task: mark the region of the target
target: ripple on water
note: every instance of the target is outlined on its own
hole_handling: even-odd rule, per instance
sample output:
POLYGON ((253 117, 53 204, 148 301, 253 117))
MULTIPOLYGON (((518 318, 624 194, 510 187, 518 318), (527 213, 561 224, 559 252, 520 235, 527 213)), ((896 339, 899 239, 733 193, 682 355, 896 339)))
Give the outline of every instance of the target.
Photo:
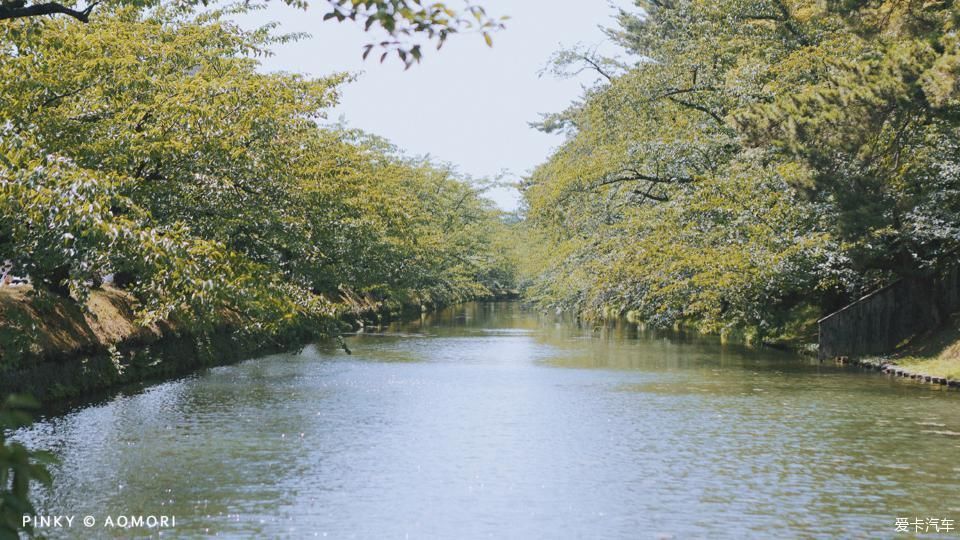
POLYGON ((299 538, 319 533, 348 538, 412 537, 617 538, 654 537, 892 537, 895 517, 956 514, 956 493, 960 492, 957 435, 960 425, 957 396, 894 383, 883 377, 817 365, 776 352, 749 350, 693 338, 669 339, 634 331, 581 329, 520 310, 515 304, 465 306, 380 333, 348 337, 352 357, 332 345, 309 346, 297 354, 277 355, 216 369, 87 406, 18 431, 13 438, 60 455, 53 490, 41 493, 42 512, 84 514, 162 512, 178 515, 176 537, 246 537, 299 538))

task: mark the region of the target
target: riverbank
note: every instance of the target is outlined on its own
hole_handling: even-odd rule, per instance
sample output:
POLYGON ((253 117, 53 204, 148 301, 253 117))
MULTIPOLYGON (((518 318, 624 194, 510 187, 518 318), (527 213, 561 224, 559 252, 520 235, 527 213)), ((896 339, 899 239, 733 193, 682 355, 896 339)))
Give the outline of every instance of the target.
MULTIPOLYGON (((38 493, 36 504, 43 515, 136 515, 154 507, 178 518, 173 537, 284 538, 327 532, 329 537, 530 537, 635 538, 640 531, 680 538, 782 537, 886 536, 895 529, 892 509, 937 508, 955 496, 960 480, 954 472, 960 424, 956 394, 921 389, 774 351, 727 345, 689 333, 681 340, 654 332, 639 333, 625 325, 599 336, 592 326, 526 309, 516 302, 464 304, 378 332, 346 337, 353 356, 323 346, 200 372, 137 392, 124 392, 40 421, 18 432, 12 440, 57 453, 53 488, 38 493), (685 512, 703 519, 674 519, 685 512), (708 449, 721 459, 703 459, 708 449)), ((156 535, 156 530, 92 530, 92 534, 156 535)))
POLYGON ((71 301, 54 296, 37 297, 31 294, 29 287, 0 289, 0 396, 12 393, 29 394, 44 402, 61 402, 128 384, 180 375, 201 368, 235 361, 280 347, 276 342, 236 331, 240 323, 225 317, 219 327, 198 334, 168 321, 143 326, 136 322, 137 301, 129 293, 109 287, 93 291, 83 308, 71 301))
MULTIPOLYGON (((837 364, 873 371, 878 371, 893 377, 936 385, 951 389, 960 389, 960 312, 952 316, 946 325, 935 331, 915 337, 901 345, 892 354, 881 356, 841 357, 831 360, 837 364)), ((818 356, 815 316, 797 317, 797 322, 784 330, 777 338, 758 339, 751 331, 737 329, 721 332, 719 336, 721 343, 740 343, 750 347, 762 346, 791 352, 809 357, 818 356)), ((629 315, 624 319, 645 329, 644 324, 633 321, 629 315)), ((679 330, 683 326, 675 325, 673 330, 679 330)))
POLYGON ((839 363, 847 363, 867 369, 882 372, 890 376, 943 386, 952 389, 960 389, 960 314, 955 314, 942 329, 914 339, 889 356, 840 359, 839 363))
MULTIPOLYGON (((0 288, 0 396, 12 393, 28 393, 47 403, 66 403, 128 385, 167 379, 208 367, 232 363, 261 354, 280 352, 332 336, 322 330, 277 339, 242 331, 240 321, 225 320, 215 329, 196 334, 169 321, 143 326, 136 322, 137 301, 128 292, 109 287, 93 291, 84 310, 73 302, 49 295, 42 298, 32 295, 28 287, 0 288)), ((841 359, 842 363, 903 378, 960 389, 960 316, 956 316, 945 330, 920 338, 889 357, 841 359)), ((382 325, 392 321, 413 317, 439 308, 409 299, 384 300, 344 291, 339 300, 340 309, 336 321, 345 330, 382 325)), ((497 293, 496 298, 516 298, 515 291, 497 293)), ((785 348, 781 342, 770 347, 785 348)))
MULTIPOLYGON (((30 287, 0 288, 0 397, 13 393, 30 394, 45 403, 67 402, 127 385, 176 377, 204 368, 228 364, 258 355, 290 350, 313 341, 332 338, 330 327, 300 329, 293 335, 269 336, 243 329, 242 322, 226 315, 217 327, 200 332, 193 331, 189 326, 163 322, 143 326, 136 321, 137 301, 130 293, 106 286, 91 292, 84 308, 72 301, 51 295, 40 297, 32 295, 30 287)), ((333 328, 339 325, 341 331, 381 325, 397 319, 412 317, 441 307, 420 302, 413 298, 384 300, 343 290, 333 328)), ((495 298, 507 298, 512 291, 494 291, 495 298)))

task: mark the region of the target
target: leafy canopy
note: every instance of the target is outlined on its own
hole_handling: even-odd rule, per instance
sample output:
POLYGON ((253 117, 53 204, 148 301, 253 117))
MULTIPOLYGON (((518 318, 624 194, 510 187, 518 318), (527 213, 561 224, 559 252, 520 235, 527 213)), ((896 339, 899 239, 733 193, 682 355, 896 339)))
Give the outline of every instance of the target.
POLYGON ((620 25, 608 33, 633 55, 633 65, 573 50, 557 55, 558 69, 569 71, 579 65, 598 71, 602 78, 577 104, 540 122, 541 129, 564 131, 567 141, 524 184, 529 236, 546 245, 524 265, 528 292, 545 305, 578 309, 595 316, 628 313, 660 325, 691 323, 715 332, 747 327, 761 334, 782 333, 807 306, 826 311, 880 280, 926 272, 949 260, 960 244, 960 189, 958 141, 956 10, 951 2, 864 1, 830 4, 809 0, 638 1, 639 13, 621 12, 620 25))
POLYGON ((176 10, 117 8, 84 26, 61 19, 39 23, 27 20, 2 27, 4 53, 0 58, 3 136, 0 157, 0 257, 9 259, 41 289, 81 300, 109 274, 141 299, 143 320, 183 319, 212 326, 229 313, 259 333, 312 324, 323 332, 345 290, 387 298, 440 303, 491 294, 489 241, 499 224, 499 215, 471 184, 447 167, 407 158, 385 142, 354 132, 317 126, 349 77, 339 74, 313 80, 296 74, 264 74, 257 71, 256 55, 276 42, 269 28, 244 32, 219 12, 194 15, 176 10))

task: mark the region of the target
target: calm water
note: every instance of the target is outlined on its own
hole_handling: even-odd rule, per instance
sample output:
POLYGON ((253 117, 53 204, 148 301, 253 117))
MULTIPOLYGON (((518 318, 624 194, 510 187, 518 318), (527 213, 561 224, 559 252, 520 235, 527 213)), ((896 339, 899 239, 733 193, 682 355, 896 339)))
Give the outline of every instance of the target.
MULTIPOLYGON (((467 305, 381 333, 349 338, 352 357, 329 346, 309 347, 298 354, 276 355, 216 369, 81 408, 18 433, 18 439, 61 455, 53 489, 39 505, 45 513, 81 516, 175 515, 177 525, 163 536, 274 538, 542 538, 895 537, 895 517, 960 518, 960 394, 828 366, 769 350, 753 351, 704 339, 667 339, 626 327, 593 331, 524 311, 516 304, 467 305)), ((157 535, 157 531, 75 527, 44 531, 54 537, 157 535)))

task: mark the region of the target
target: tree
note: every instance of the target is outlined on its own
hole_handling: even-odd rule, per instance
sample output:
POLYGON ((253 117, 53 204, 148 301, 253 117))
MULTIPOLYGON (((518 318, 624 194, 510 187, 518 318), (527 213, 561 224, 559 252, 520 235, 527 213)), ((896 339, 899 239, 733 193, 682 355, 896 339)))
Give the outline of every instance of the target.
MULTIPOLYGON (((568 140, 526 183, 524 191, 532 235, 548 242, 547 266, 527 264, 528 290, 544 304, 577 309, 593 317, 629 313, 654 325, 690 324, 715 333, 747 328, 761 336, 782 333, 799 317, 809 317, 804 305, 827 306, 861 285, 850 267, 848 253, 830 224, 834 201, 809 196, 801 188, 819 174, 815 164, 747 135, 740 115, 777 99, 776 83, 798 55, 849 31, 841 17, 827 12, 820 18, 808 16, 813 4, 775 0, 682 1, 678 2, 639 2, 643 14, 621 13, 620 27, 609 32, 636 60, 627 70, 611 71, 573 107, 544 121, 543 128, 565 128, 568 140)), ((592 68, 624 64, 572 53, 557 57, 566 64, 580 57, 592 68)))
POLYGON ((802 187, 813 200, 830 201, 836 206, 836 235, 845 242, 856 269, 864 272, 885 271, 901 276, 923 274, 952 259, 960 243, 960 155, 957 151, 960 134, 960 103, 958 91, 960 60, 955 30, 960 16, 951 2, 931 3, 873 1, 848 3, 831 10, 810 8, 808 17, 825 27, 828 21, 838 29, 824 39, 791 55, 769 72, 771 99, 745 107, 733 119, 751 145, 774 145, 783 154, 807 162, 814 171, 811 183, 802 187))
POLYGON ((63 19, 47 22, 41 32, 26 31, 33 21, 21 21, 3 28, 0 94, 5 100, 0 115, 6 130, 0 155, 0 257, 9 258, 42 289, 80 300, 105 275, 114 274, 141 299, 144 320, 178 318, 194 323, 217 324, 229 312, 258 332, 279 332, 287 326, 310 325, 323 329, 343 289, 442 303, 490 293, 480 278, 485 269, 463 261, 484 259, 487 243, 488 227, 500 217, 480 199, 479 191, 446 167, 406 158, 389 144, 365 135, 317 125, 348 77, 341 74, 315 79, 289 74, 264 74, 257 71, 256 55, 277 41, 268 28, 245 32, 216 11, 198 15, 160 8, 146 11, 125 6, 82 26, 63 19))
POLYGON ((654 324, 690 323, 714 332, 746 326, 762 334, 784 332, 797 316, 813 318, 867 288, 901 276, 924 274, 955 260, 960 244, 960 112, 958 105, 957 13, 952 2, 927 3, 872 0, 826 4, 809 0, 640 1, 641 14, 621 13, 620 26, 609 33, 635 57, 634 67, 610 71, 624 64, 572 51, 556 57, 563 68, 578 60, 601 73, 601 83, 588 91, 582 102, 544 120, 542 129, 565 129, 568 140, 525 184, 531 235, 547 243, 546 265, 527 265, 529 291, 544 303, 583 310, 594 315, 631 313, 654 324))
MULTIPOLYGON (((140 323, 163 321, 197 336, 223 326, 258 339, 290 344, 339 335, 338 317, 348 308, 345 298, 359 293, 388 306, 435 305, 487 297, 511 284, 506 252, 496 241, 504 226, 501 214, 482 194, 483 188, 448 166, 406 156, 381 138, 320 123, 349 77, 341 73, 319 78, 259 72, 258 57, 280 40, 269 27, 247 32, 229 21, 229 11, 198 12, 162 6, 105 5, 85 26, 65 18, 13 20, 0 26, 0 260, 12 260, 18 274, 32 278, 34 296, 56 294, 81 305, 109 274, 138 300, 140 323)), ((4 440, 5 431, 26 423, 19 401, 0 407, 0 538, 17 537, 23 514, 34 514, 28 498, 31 480, 49 481, 42 464, 44 456, 4 440)), ((403 2, 338 4, 339 9, 361 11, 387 5, 414 9, 403 2)), ((32 350, 29 337, 12 342, 14 357, 32 350)), ((400 17, 421 17, 401 10, 400 17)))

